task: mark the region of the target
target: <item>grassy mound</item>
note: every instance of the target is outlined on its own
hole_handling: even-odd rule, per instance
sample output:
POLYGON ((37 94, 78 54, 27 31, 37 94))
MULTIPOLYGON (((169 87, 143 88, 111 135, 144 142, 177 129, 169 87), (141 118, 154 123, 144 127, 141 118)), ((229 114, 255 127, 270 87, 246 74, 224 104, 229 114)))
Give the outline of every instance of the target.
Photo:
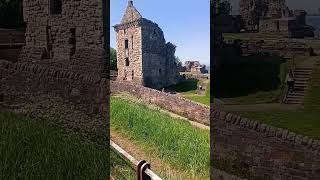
POLYGON ((171 117, 156 110, 151 110, 143 104, 139 104, 113 97, 111 99, 111 129, 125 135, 139 143, 147 151, 152 152, 156 151, 160 159, 162 159, 178 169, 189 173, 193 176, 208 178, 209 176, 210 150, 210 142, 209 131, 196 128, 186 121, 178 120, 171 117))
POLYGON ((181 94, 183 97, 196 102, 206 105, 210 106, 210 83, 208 83, 206 91, 204 95, 201 95, 197 94, 198 86, 199 82, 200 84, 199 80, 195 79, 189 79, 185 80, 176 85, 170 87, 167 89, 173 90, 181 94))
POLYGON ((305 98, 303 106, 299 111, 284 111, 262 112, 238 112, 242 115, 271 125, 277 127, 288 129, 291 131, 317 139, 320 139, 320 123, 319 119, 320 115, 320 73, 314 75, 311 87, 308 91, 305 98))
POLYGON ((136 180, 136 173, 135 171, 128 162, 127 162, 121 157, 111 148, 110 149, 110 164, 111 176, 115 178, 116 179, 136 180))
POLYGON ((61 129, 50 126, 43 121, 36 120, 9 112, 0 111, 0 179, 23 179, 27 178, 34 179, 105 179, 109 178, 109 152, 107 148, 100 146, 93 142, 84 142, 80 137, 68 135, 61 133, 61 129))
POLYGON ((241 57, 230 64, 226 64, 223 68, 214 72, 213 86, 212 93, 214 97, 222 100, 227 103, 234 104, 242 104, 263 103, 267 103, 277 101, 280 95, 281 88, 283 84, 286 74, 286 60, 279 57, 257 56, 248 56, 246 57, 241 57))

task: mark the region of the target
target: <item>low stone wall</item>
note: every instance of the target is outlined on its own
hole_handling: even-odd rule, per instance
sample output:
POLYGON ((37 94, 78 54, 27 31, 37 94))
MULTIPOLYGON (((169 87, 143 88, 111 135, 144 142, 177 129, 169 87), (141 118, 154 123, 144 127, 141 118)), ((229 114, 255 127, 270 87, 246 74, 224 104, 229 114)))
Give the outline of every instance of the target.
POLYGON ((211 147, 213 148, 213 152, 211 155, 211 159, 216 160, 225 160, 240 165, 245 169, 247 169, 251 175, 263 179, 279 179, 283 180, 290 179, 313 180, 320 179, 320 141, 301 135, 289 131, 285 129, 277 128, 255 121, 232 114, 221 112, 212 111, 211 120, 211 147))
POLYGON ((16 47, 18 48, 1 48, 0 46, 0 59, 3 59, 8 60, 13 62, 17 62, 18 60, 21 49, 22 48, 16 47))
POLYGON ((210 179, 213 180, 246 180, 241 178, 240 178, 236 176, 232 175, 218 169, 212 168, 211 167, 211 172, 214 172, 210 174, 210 179))
POLYGON ((183 116, 189 119, 200 123, 209 126, 210 122, 209 121, 210 112, 209 108, 205 106, 188 100, 178 96, 166 93, 156 90, 132 84, 121 82, 115 81, 111 81, 110 85, 111 93, 114 94, 118 93, 127 92, 134 96, 143 100, 147 102, 155 104, 165 109, 175 113, 183 116))
POLYGON ((107 116, 108 94, 109 81, 101 76, 96 76, 84 74, 76 73, 66 70, 53 67, 45 67, 38 64, 24 63, 14 63, 2 60, 0 63, 0 94, 4 97, 4 101, 9 102, 23 102, 27 101, 34 96, 46 95, 63 98, 66 102, 74 104, 76 109, 80 109, 89 114, 99 113, 105 117, 107 116))

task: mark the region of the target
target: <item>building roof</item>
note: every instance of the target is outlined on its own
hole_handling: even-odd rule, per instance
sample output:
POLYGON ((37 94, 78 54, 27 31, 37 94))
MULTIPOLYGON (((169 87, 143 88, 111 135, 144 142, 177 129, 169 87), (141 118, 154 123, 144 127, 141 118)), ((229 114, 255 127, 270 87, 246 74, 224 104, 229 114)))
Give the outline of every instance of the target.
POLYGON ((127 7, 124 15, 121 21, 121 24, 125 24, 131 22, 141 19, 142 19, 142 16, 141 15, 133 5, 133 1, 131 0, 128 1, 128 5, 127 7))

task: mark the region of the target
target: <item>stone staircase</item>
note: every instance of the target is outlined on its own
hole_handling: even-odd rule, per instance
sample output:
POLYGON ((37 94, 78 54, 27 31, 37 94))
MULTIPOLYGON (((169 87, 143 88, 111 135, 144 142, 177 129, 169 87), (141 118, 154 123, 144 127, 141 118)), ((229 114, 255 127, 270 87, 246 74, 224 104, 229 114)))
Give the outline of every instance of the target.
POLYGON ((308 89, 308 86, 311 79, 313 70, 313 66, 297 66, 295 69, 294 73, 295 79, 295 84, 294 89, 295 87, 295 93, 292 93, 288 92, 285 102, 285 104, 302 104, 304 99, 305 94, 308 89))

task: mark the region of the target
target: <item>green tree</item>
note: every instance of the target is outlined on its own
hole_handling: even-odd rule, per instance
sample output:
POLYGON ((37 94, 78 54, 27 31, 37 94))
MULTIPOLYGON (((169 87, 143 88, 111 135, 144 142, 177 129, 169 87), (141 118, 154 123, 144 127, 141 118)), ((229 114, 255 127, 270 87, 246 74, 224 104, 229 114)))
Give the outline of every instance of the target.
POLYGON ((23 21, 23 4, 22 0, 0 0, 0 27, 5 28, 17 28, 24 27, 25 25, 23 21))
POLYGON ((117 54, 116 56, 117 53, 115 49, 114 48, 110 48, 110 69, 113 70, 117 70, 117 54))
POLYGON ((175 56, 175 62, 177 66, 178 67, 182 67, 183 66, 182 63, 181 59, 177 56, 175 56))

